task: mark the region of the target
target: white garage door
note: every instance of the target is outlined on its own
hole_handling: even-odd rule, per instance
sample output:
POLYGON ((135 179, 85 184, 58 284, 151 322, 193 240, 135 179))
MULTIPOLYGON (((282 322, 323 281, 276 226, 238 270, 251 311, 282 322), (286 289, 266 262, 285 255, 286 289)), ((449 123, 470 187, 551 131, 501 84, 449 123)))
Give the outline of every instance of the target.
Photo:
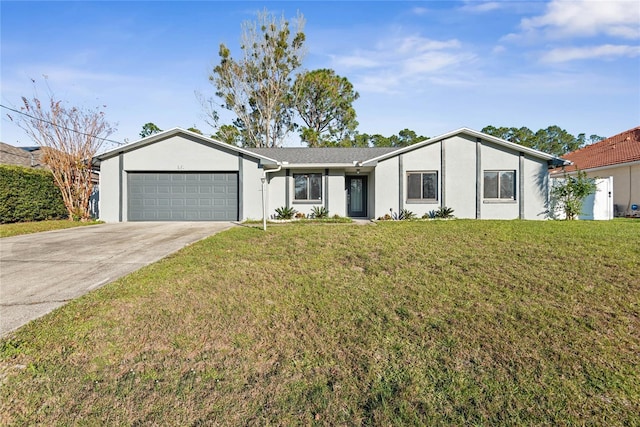
POLYGON ((179 173, 159 172, 155 173, 129 172, 128 177, 128 221, 211 221, 218 220, 225 221, 238 220, 238 174, 234 172, 225 172, 209 173, 191 172, 179 173))

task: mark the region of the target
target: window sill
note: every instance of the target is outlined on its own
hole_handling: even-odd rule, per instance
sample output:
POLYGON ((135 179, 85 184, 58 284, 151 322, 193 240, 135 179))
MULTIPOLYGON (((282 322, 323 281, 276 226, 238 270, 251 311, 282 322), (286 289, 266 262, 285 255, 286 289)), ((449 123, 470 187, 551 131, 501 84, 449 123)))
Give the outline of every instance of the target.
POLYGON ((406 204, 437 204, 440 202, 436 199, 410 199, 405 201, 406 204))
POLYGON ((483 200, 483 203, 486 204, 516 204, 517 202, 517 200, 509 199, 503 199, 505 200, 497 199, 490 199, 488 200, 483 200))
POLYGON ((313 204, 321 204, 324 202, 320 199, 318 200, 295 200, 294 199, 293 204, 304 204, 308 205, 313 204))

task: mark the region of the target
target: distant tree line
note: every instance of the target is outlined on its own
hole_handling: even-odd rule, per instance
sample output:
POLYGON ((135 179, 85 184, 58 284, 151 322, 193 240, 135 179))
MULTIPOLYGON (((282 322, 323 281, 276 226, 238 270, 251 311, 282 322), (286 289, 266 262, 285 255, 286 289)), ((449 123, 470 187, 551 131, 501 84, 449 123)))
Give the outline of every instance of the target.
POLYGON ((482 129, 482 132, 502 139, 547 153, 559 156, 576 150, 586 145, 600 141, 605 138, 594 134, 587 138, 585 133, 581 133, 575 136, 556 125, 550 126, 545 129, 541 129, 535 132, 526 127, 497 127, 489 125, 482 129))
MULTIPOLYGON (((497 127, 490 125, 483 128, 482 132, 496 137, 550 154, 560 156, 583 147, 587 145, 601 141, 604 137, 593 134, 587 138, 585 133, 581 133, 575 136, 556 125, 550 126, 545 129, 540 129, 535 132, 526 127, 497 127)), ((302 139, 310 147, 404 147, 430 139, 426 136, 418 135, 415 131, 405 128, 396 135, 386 136, 379 134, 370 134, 353 131, 350 138, 343 137, 336 140, 328 138, 316 138, 312 141, 302 139)), ((241 133, 234 125, 223 125, 210 137, 234 145, 243 146, 241 133)), ((145 137, 162 131, 155 124, 146 122, 139 136, 145 137)), ((196 133, 203 134, 199 129, 193 127, 186 129, 196 133)))
POLYGON ((418 135, 415 131, 405 128, 396 135, 392 135, 388 137, 378 134, 374 134, 370 135, 366 133, 356 133, 351 141, 349 146, 360 147, 404 147, 429 139, 429 137, 418 135))

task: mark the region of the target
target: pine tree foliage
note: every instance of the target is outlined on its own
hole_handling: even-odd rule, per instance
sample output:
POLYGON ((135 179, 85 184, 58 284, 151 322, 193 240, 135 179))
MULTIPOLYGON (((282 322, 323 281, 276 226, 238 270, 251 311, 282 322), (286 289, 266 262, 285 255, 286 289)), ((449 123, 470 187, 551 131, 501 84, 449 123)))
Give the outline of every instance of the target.
MULTIPOLYGON (((299 14, 295 21, 297 27, 292 31, 290 24, 282 15, 279 19, 265 10, 257 14, 257 21, 247 21, 243 23, 241 45, 242 55, 241 59, 234 59, 229 48, 221 43, 219 50, 220 63, 213 70, 208 80, 216 87, 216 95, 221 101, 224 108, 233 111, 237 117, 234 123, 241 133, 242 145, 246 147, 279 147, 286 136, 294 127, 291 90, 293 73, 300 67, 304 54, 304 18, 299 14)), ((219 115, 214 111, 210 115, 216 122, 219 115)))

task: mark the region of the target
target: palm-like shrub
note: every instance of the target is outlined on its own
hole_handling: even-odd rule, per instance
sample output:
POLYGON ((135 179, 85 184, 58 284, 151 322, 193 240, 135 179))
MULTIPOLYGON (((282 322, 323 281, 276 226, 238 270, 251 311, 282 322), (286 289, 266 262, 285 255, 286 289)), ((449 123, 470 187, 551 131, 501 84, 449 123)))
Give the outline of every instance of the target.
POLYGON ((281 220, 287 220, 292 219, 297 212, 294 208, 290 207, 283 207, 285 206, 275 209, 276 215, 275 214, 276 219, 281 220))
POLYGON ((432 210, 426 213, 422 217, 422 219, 449 219, 454 218, 453 212, 455 212, 453 208, 442 206, 436 210, 432 210))
POLYGON ((317 219, 321 219, 328 218, 329 216, 329 210, 325 207, 320 207, 316 206, 312 208, 312 209, 310 217, 313 218, 317 219))
POLYGON ((453 213, 454 209, 449 207, 443 206, 436 211, 436 218, 445 219, 449 219, 454 217, 453 213))
POLYGON ((416 218, 416 217, 415 213, 405 208, 402 208, 399 213, 394 213, 393 216, 393 220, 411 220, 416 218))

